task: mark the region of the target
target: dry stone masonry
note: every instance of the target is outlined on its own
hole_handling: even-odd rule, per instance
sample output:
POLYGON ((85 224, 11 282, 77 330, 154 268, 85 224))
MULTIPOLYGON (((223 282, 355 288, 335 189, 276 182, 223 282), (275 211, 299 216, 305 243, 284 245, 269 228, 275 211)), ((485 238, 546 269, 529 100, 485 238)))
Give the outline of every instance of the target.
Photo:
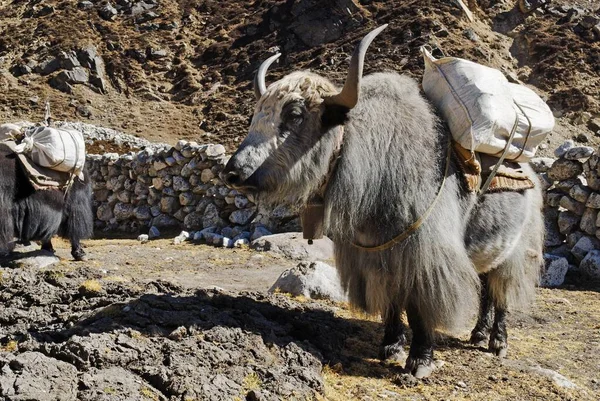
POLYGON ((600 207, 600 155, 593 148, 586 146, 575 146, 574 142, 569 140, 555 150, 556 160, 549 158, 540 158, 532 160, 532 166, 540 176, 545 190, 545 213, 546 235, 545 242, 546 252, 545 256, 546 270, 541 283, 547 286, 562 285, 566 272, 571 270, 596 279, 600 278, 600 221, 599 217, 600 207))
POLYGON ((299 229, 297 214, 290 207, 281 206, 270 209, 259 208, 252 200, 235 190, 227 188, 219 178, 220 172, 228 160, 224 146, 217 144, 199 144, 182 140, 174 147, 167 145, 146 146, 141 150, 120 155, 116 153, 106 153, 102 155, 88 155, 87 164, 93 183, 96 228, 102 230, 149 234, 140 236, 140 242, 159 237, 162 231, 184 229, 188 231, 179 236, 179 242, 186 240, 203 241, 214 245, 227 247, 248 244, 250 240, 275 232, 299 229))

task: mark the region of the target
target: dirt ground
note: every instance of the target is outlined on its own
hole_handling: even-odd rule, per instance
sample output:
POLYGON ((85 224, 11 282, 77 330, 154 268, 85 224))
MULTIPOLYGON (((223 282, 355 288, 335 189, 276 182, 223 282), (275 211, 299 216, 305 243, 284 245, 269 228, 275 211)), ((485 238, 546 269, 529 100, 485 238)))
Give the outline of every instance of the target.
POLYGON ((0 268, 0 377, 0 392, 9 400, 17 400, 35 374, 39 389, 49 383, 50 395, 62 394, 62 398, 45 395, 41 399, 109 400, 126 399, 185 400, 270 399, 382 400, 386 399, 593 400, 600 398, 600 283, 571 283, 559 289, 539 289, 536 303, 531 311, 512 313, 509 323, 509 357, 503 361, 467 343, 468 330, 457 336, 441 336, 436 356, 439 367, 431 378, 419 381, 404 373, 402 366, 377 361, 377 346, 383 334, 380 319, 355 312, 346 305, 290 297, 284 294, 265 294, 281 271, 298 263, 276 255, 240 249, 219 249, 203 245, 173 245, 166 239, 141 245, 132 240, 102 239, 85 242, 90 261, 71 262, 67 242, 56 243, 60 264, 44 269, 0 268), (57 385, 56 372, 63 380, 57 385))

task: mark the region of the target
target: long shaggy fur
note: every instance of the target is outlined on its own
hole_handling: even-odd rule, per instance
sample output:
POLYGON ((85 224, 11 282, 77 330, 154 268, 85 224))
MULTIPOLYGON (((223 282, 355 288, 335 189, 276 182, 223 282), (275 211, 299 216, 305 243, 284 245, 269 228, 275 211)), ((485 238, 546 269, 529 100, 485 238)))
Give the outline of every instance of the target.
POLYGON ((24 242, 29 241, 49 241, 54 235, 59 234, 72 242, 91 237, 93 230, 92 198, 91 185, 88 172, 84 171, 84 183, 76 178, 65 200, 64 192, 55 190, 45 190, 35 191, 26 177, 15 157, 8 148, 0 145, 0 213, 0 251, 9 251, 14 237, 24 242))
MULTIPOLYGON (((385 243, 404 231, 420 217, 434 201, 443 179, 450 136, 420 93, 416 81, 394 73, 378 73, 363 78, 358 105, 349 111, 343 124, 344 142, 340 160, 325 193, 326 221, 328 233, 335 245, 336 266, 352 303, 370 313, 384 313, 391 308, 416 311, 428 336, 436 330, 453 331, 464 326, 467 320, 476 314, 479 301, 479 274, 488 272, 490 291, 501 300, 500 306, 525 304, 533 293, 541 264, 543 229, 541 214, 541 191, 538 187, 518 193, 490 193, 478 198, 464 187, 456 165, 450 160, 448 177, 430 216, 409 238, 390 249, 378 252, 366 252, 351 245, 374 246, 385 243)), ((311 111, 299 134, 283 139, 277 137, 277 124, 260 123, 271 131, 251 127, 249 135, 229 162, 228 168, 235 169, 267 199, 305 199, 314 192, 327 172, 338 127, 323 130, 322 124, 328 108, 310 92, 310 104, 320 104, 318 113, 311 111)), ((330 88, 325 79, 313 74, 294 73, 272 85, 255 110, 255 122, 276 106, 262 110, 265 102, 291 96, 278 86, 283 82, 296 92, 293 97, 303 99, 301 85, 292 85, 288 81, 293 78, 303 82, 316 80, 310 87, 330 88)))

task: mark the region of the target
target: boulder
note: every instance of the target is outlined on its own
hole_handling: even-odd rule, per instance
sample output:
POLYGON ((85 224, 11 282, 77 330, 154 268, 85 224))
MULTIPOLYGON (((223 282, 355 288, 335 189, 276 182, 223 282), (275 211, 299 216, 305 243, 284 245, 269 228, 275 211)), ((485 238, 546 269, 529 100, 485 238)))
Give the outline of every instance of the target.
POLYGON ((333 242, 329 239, 325 237, 318 240, 314 240, 312 245, 308 244, 307 240, 303 239, 302 233, 282 233, 280 234, 266 235, 252 241, 251 245, 252 249, 259 251, 267 251, 278 254, 287 258, 291 259, 309 261, 333 261, 334 257, 333 250, 333 242))
POLYGON ((295 296, 302 296, 313 299, 327 299, 339 302, 343 302, 347 301, 347 297, 342 288, 337 271, 335 268, 323 262, 302 262, 295 267, 284 271, 270 289, 269 292, 274 292, 279 291, 289 293, 295 296))
POLYGON ((583 167, 581 163, 574 160, 560 159, 556 160, 548 171, 548 175, 550 179, 557 181, 561 181, 576 177, 583 172, 583 167))
POLYGON ((540 283, 541 287, 556 287, 562 285, 569 267, 568 260, 564 257, 549 254, 545 254, 544 257, 545 266, 545 270, 541 278, 540 283))

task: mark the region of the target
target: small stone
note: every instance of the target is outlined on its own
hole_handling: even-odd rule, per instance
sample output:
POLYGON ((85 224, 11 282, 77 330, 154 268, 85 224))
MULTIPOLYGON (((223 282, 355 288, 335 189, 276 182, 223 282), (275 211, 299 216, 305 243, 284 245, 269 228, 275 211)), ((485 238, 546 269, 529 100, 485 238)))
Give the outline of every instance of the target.
POLYGON ((569 192, 570 197, 577 201, 577 202, 586 203, 592 191, 588 188, 582 185, 574 185, 569 192))
POLYGON ((250 208, 237 210, 231 213, 229 220, 233 223, 239 225, 244 225, 249 223, 251 219, 256 213, 256 207, 252 207, 250 208))
POLYGON ((234 247, 239 248, 249 247, 250 242, 248 239, 244 238, 240 238, 234 241, 234 247))
POLYGON ((561 181, 576 177, 583 172, 583 167, 581 163, 577 161, 564 159, 557 159, 548 171, 548 175, 550 179, 557 181, 561 181))
POLYGON ((554 208, 559 206, 560 201, 564 195, 563 193, 555 191, 550 191, 546 193, 546 204, 551 207, 555 207, 554 208))
POLYGON ((590 208, 586 208, 586 209, 582 216, 580 223, 580 228, 586 233, 591 235, 595 235, 597 228, 597 224, 598 210, 590 208))
POLYGON ((567 140, 555 150, 554 155, 558 158, 560 158, 564 156, 568 150, 575 146, 574 141, 570 140, 567 140))
POLYGON ((585 204, 581 202, 579 202, 567 196, 563 196, 560 201, 559 206, 580 216, 584 213, 585 209, 585 204))
POLYGON ((600 242, 597 238, 585 236, 578 241, 571 251, 574 257, 579 261, 583 260, 590 251, 600 248, 600 242))
POLYGON ((571 250, 581 238, 585 236, 584 232, 576 231, 571 233, 566 237, 566 243, 571 250))
POLYGON ((140 243, 143 244, 147 243, 149 240, 149 235, 145 234, 142 234, 137 237, 139 238, 137 238, 140 243))
POLYGON ((586 159, 593 155, 594 151, 593 147, 585 146, 577 146, 571 148, 567 150, 563 157, 569 160, 575 160, 586 159))
POLYGON ((215 176, 211 169, 206 169, 202 170, 200 178, 203 183, 207 183, 211 181, 215 176))
POLYGON ((149 231, 148 236, 149 239, 152 239, 160 237, 160 233, 159 229, 155 226, 152 226, 149 231))
POLYGON ((583 183, 579 177, 575 178, 560 181, 555 184, 555 189, 556 189, 565 193, 568 194, 573 186, 576 185, 582 185, 583 183))
POLYGON ((558 218, 559 232, 566 235, 572 232, 578 225, 580 220, 579 216, 569 211, 565 211, 560 213, 558 218))
POLYGON ((129 219, 133 217, 134 209, 134 205, 121 202, 120 202, 115 205, 115 206, 113 210, 114 215, 117 221, 121 221, 129 219))
POLYGON ((206 148, 205 153, 209 160, 210 159, 215 159, 224 155, 225 151, 225 149, 223 145, 218 144, 216 145, 210 145, 206 148))
POLYGON ((99 9, 98 13, 102 19, 106 20, 107 21, 112 21, 117 17, 118 13, 117 9, 113 7, 110 3, 106 3, 99 9))
POLYGON ((534 171, 539 174, 539 173, 543 173, 548 171, 551 167, 555 160, 555 159, 550 158, 546 157, 538 157, 530 160, 530 164, 534 171))
POLYGON ((580 271, 585 274, 595 279, 600 279, 600 250, 591 250, 582 261, 580 265, 580 271))
POLYGON ((465 37, 473 42, 478 42, 479 40, 479 36, 470 28, 463 31, 463 34, 465 37))
POLYGON ((251 236, 251 241, 253 241, 261 237, 268 235, 272 235, 272 233, 264 227, 260 226, 257 226, 251 236))
POLYGON ((248 206, 249 202, 249 201, 246 196, 241 195, 237 195, 234 199, 235 206, 239 209, 243 209, 248 206))

